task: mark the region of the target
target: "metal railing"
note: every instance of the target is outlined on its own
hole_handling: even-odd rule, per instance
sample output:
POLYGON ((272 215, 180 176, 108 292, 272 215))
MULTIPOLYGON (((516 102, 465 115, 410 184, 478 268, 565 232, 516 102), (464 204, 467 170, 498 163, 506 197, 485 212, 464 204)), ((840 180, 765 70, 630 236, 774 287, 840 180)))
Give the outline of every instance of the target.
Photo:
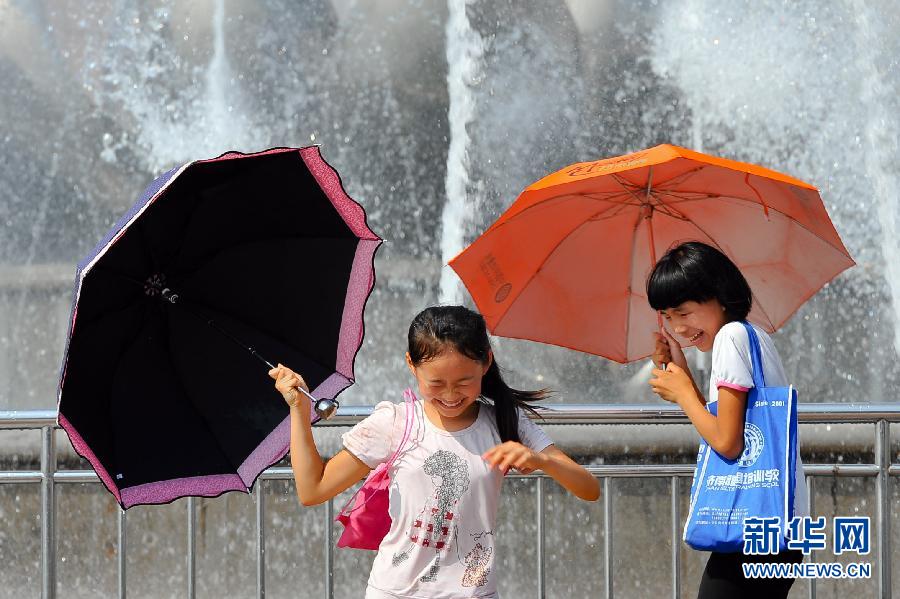
MULTIPOLYGON (((876 564, 878 597, 891 597, 890 476, 900 476, 900 464, 891 463, 890 423, 900 421, 900 404, 806 404, 799 407, 799 422, 804 423, 850 423, 874 425, 874 464, 817 463, 804 465, 807 479, 824 476, 876 478, 876 564)), ((0 471, 0 483, 17 484, 32 483, 41 485, 41 574, 42 598, 56 598, 56 484, 101 482, 92 470, 58 470, 54 434, 57 413, 51 411, 0 411, 0 429, 41 429, 40 470, 0 471)), ((668 478, 671 498, 671 566, 672 598, 680 599, 680 562, 681 530, 680 491, 681 479, 693 476, 694 466, 650 464, 589 466, 588 470, 601 480, 604 530, 603 552, 605 567, 604 589, 607 599, 613 599, 613 563, 614 551, 612 498, 615 478, 668 478)), ((621 405, 555 405, 541 411, 543 423, 553 425, 578 424, 684 424, 689 422, 679 407, 671 406, 621 405)), ((264 487, 269 480, 293 480, 291 468, 271 467, 260 476, 254 491, 257 537, 257 597, 266 596, 265 511, 264 487)), ((544 501, 545 497, 544 474, 515 475, 515 477, 536 479, 537 581, 538 597, 546 596, 544 501)), ((187 498, 188 544, 187 548, 188 598, 194 599, 196 587, 196 498, 187 498)), ((328 599, 333 598, 333 501, 329 501, 325 515, 325 592, 328 599)), ((118 510, 118 598, 126 597, 126 514, 118 510)), ((372 407, 345 406, 335 418, 316 426, 350 426, 371 413, 372 407)), ((813 512, 815 486, 810 483, 809 508, 813 512)), ((809 597, 816 599, 815 579, 810 582, 809 597)))

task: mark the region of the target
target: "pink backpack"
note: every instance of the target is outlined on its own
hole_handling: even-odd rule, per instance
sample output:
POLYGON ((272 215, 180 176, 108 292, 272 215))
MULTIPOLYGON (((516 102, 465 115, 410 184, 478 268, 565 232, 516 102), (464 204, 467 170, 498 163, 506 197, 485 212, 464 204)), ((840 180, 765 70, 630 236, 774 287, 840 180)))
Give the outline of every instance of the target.
POLYGON ((414 417, 414 405, 415 397, 409 388, 404 393, 406 409, 406 419, 404 435, 397 449, 387 462, 380 464, 370 473, 361 487, 345 505, 335 519, 345 527, 337 543, 338 547, 377 550, 381 542, 390 529, 391 519, 389 512, 389 489, 391 481, 389 469, 405 444, 409 437, 414 417))

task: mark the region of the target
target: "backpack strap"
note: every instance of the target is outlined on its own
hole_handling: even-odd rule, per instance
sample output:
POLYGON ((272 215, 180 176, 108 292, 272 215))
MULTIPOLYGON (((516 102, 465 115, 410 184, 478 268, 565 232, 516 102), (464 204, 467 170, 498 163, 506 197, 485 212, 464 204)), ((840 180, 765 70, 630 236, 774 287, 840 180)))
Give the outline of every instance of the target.
POLYGON ((405 407, 405 414, 406 418, 404 434, 400 443, 395 451, 388 461, 385 467, 390 468, 409 438, 412 428, 412 423, 414 419, 415 409, 415 396, 410 388, 404 391, 405 407))

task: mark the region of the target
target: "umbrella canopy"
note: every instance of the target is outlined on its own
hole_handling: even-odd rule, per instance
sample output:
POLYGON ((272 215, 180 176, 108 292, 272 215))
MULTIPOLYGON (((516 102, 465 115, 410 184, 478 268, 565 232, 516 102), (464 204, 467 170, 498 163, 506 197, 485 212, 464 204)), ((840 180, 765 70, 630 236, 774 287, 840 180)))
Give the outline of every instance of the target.
POLYGON ((168 502, 186 495, 215 496, 230 490, 249 491, 258 475, 288 452, 290 432, 289 409, 273 388, 265 366, 249 354, 289 365, 303 374, 315 398, 332 398, 353 383, 353 363, 363 337, 363 309, 374 282, 374 254, 381 241, 367 226, 363 208, 345 194, 339 176, 322 158, 317 147, 274 149, 255 154, 227 153, 215 159, 192 162, 159 177, 78 268, 73 309, 58 396, 59 421, 77 451, 89 461, 105 485, 124 508, 139 504, 168 502))
POLYGON ((783 324, 806 300, 840 272, 854 264, 830 220, 817 190, 807 183, 758 166, 715 157, 669 145, 660 146, 615 158, 571 165, 532 184, 489 229, 449 263, 467 287, 493 334, 539 341, 600 355, 622 363, 649 356, 653 349, 652 332, 658 329, 658 316, 646 302, 645 282, 657 257, 681 241, 701 241, 719 248, 735 262, 748 280, 754 294, 750 319, 771 332, 783 324))

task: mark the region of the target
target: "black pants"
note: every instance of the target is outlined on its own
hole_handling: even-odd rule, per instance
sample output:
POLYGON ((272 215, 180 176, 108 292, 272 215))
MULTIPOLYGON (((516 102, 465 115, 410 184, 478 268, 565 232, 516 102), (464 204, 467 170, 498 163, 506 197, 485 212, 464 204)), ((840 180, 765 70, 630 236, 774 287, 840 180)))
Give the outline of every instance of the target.
POLYGON ((701 580, 697 599, 741 599, 748 598, 785 599, 795 579, 763 579, 745 578, 741 563, 801 563, 804 555, 798 550, 788 550, 775 555, 745 555, 741 553, 711 553, 701 580))

